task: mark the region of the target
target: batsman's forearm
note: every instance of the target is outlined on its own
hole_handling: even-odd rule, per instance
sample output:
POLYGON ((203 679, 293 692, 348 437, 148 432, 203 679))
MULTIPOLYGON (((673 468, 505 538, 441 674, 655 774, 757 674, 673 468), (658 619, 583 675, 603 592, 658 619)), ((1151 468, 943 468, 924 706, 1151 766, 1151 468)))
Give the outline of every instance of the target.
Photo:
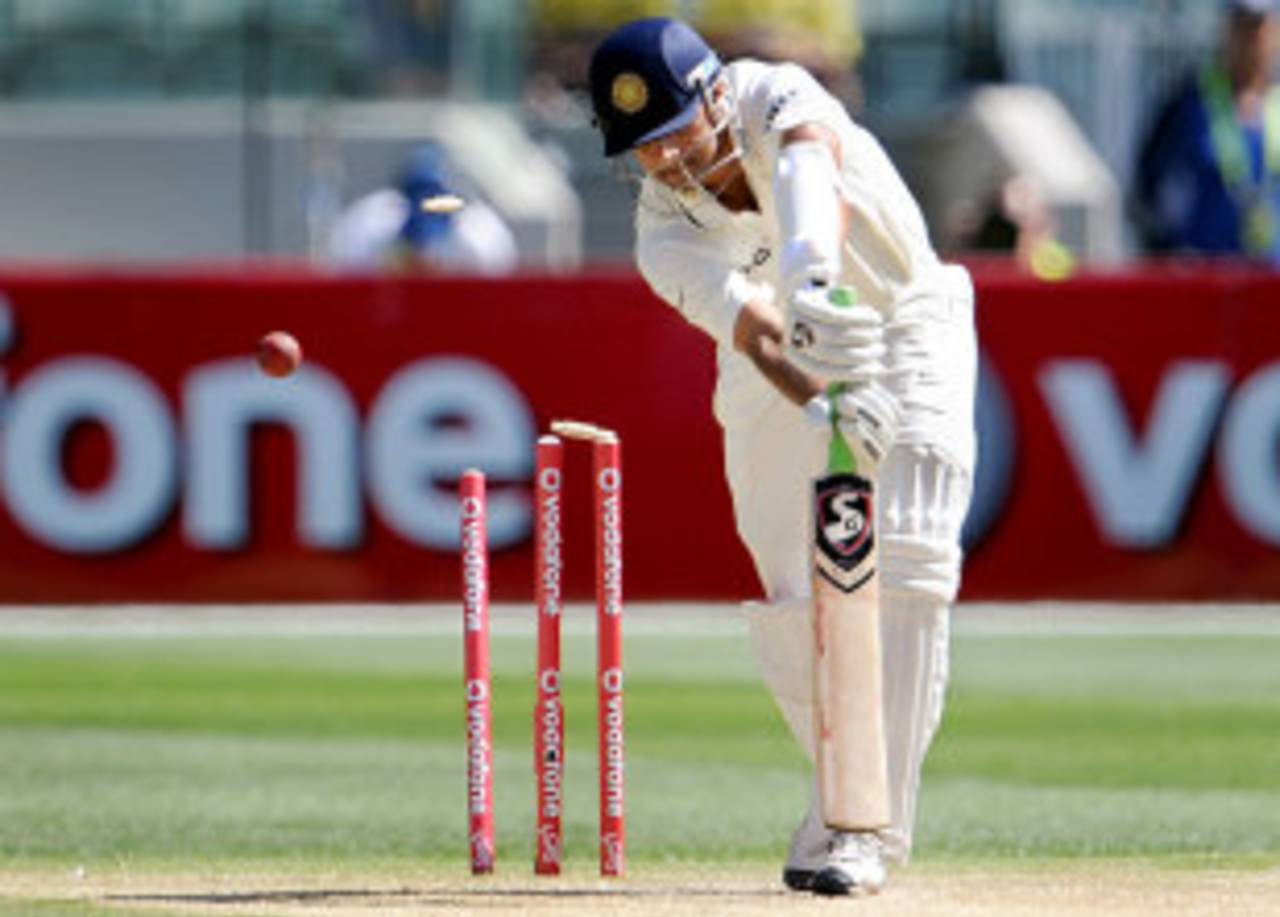
POLYGON ((801 407, 825 389, 815 378, 796 367, 785 358, 780 338, 776 340, 770 339, 762 342, 757 352, 750 355, 755 365, 768 381, 793 403, 801 407))
POLYGON ((789 400, 799 406, 803 406, 814 396, 824 391, 821 382, 788 361, 784 355, 782 318, 771 304, 753 302, 743 308, 735 328, 735 343, 739 351, 745 354, 768 381, 789 400))

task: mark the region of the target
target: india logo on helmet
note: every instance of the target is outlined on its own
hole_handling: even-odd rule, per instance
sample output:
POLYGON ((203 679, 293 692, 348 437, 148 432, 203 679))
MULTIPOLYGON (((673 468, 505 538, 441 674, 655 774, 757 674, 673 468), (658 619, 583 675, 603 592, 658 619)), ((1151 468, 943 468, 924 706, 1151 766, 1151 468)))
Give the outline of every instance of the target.
POLYGON ((627 115, 633 115, 645 108, 648 102, 649 94, 648 88, 645 82, 638 74, 631 72, 624 72, 615 77, 611 87, 611 100, 615 108, 627 115))

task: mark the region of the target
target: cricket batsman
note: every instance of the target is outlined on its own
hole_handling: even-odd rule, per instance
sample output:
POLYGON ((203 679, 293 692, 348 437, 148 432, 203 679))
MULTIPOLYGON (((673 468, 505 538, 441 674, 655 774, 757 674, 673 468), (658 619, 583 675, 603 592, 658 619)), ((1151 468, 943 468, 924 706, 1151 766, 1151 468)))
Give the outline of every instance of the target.
MULTIPOLYGON (((874 506, 857 518, 837 512, 831 527, 865 532, 875 516, 878 638, 866 644, 875 651, 874 708, 883 718, 883 741, 853 751, 877 761, 884 816, 844 824, 827 817, 820 787, 794 834, 782 876, 789 889, 835 895, 877 893, 886 881, 887 865, 908 860, 921 764, 941 717, 947 676, 949 611, 958 589, 961 563, 960 532, 969 502, 975 453, 974 409, 976 362, 972 283, 963 268, 942 264, 932 248, 920 210, 880 145, 802 67, 743 59, 725 64, 693 29, 678 20, 656 18, 629 22, 607 36, 592 55, 589 77, 593 108, 607 156, 633 164, 639 181, 636 216, 638 266, 654 292, 717 343, 718 377, 713 409, 724 433, 725 464, 737 525, 765 589, 766 601, 748 605, 747 616, 761 674, 796 738, 814 761, 818 742, 815 677, 815 623, 813 488, 836 438, 848 443, 859 475, 874 484, 874 506)), ((863 725, 837 722, 832 731, 863 725)))

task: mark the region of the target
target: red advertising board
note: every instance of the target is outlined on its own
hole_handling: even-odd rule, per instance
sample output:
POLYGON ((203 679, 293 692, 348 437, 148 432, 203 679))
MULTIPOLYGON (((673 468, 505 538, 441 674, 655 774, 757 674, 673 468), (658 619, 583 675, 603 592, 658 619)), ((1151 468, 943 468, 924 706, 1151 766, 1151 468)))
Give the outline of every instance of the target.
MULTIPOLYGON (((489 474, 494 598, 528 600, 532 595, 531 480, 534 438, 555 418, 578 418, 616 429, 622 437, 626 508, 626 592, 633 599, 751 598, 759 587, 734 531, 710 402, 715 360, 711 344, 660 303, 630 274, 473 280, 359 280, 257 271, 248 273, 0 275, 0 602, 375 600, 452 600, 458 595, 456 478, 470 465, 489 474), (282 382, 257 373, 249 359, 258 337, 275 327, 291 330, 307 352, 302 372, 282 382)), ((965 598, 1280 598, 1280 469, 1280 366, 1270 355, 1280 335, 1280 279, 1257 273, 1174 266, 1045 285, 996 269, 979 269, 979 328, 986 366, 980 416, 981 457, 965 598)), ((593 586, 587 449, 568 449, 565 587, 570 597, 585 598, 593 586)))
MULTIPOLYGON (((987 275, 981 286, 979 339, 1010 403, 1008 498, 966 570, 968 596, 993 598, 1170 599, 1280 599, 1280 365, 1275 354, 1280 327, 1280 277, 1248 270, 1171 264, 1113 276, 1086 277, 1060 285, 987 275)), ((988 424, 983 444, 998 451, 1001 435, 988 424)))
MULTIPOLYGON (((556 417, 581 418, 619 430, 623 441, 628 524, 627 591, 636 598, 751 593, 754 580, 730 525, 716 432, 709 421, 712 349, 632 278, 384 282, 256 274, 252 276, 17 278, 0 281, 15 333, 1 364, 5 377, 5 517, 0 528, 0 594, 10 601, 441 599, 457 594, 455 479, 470 464, 490 474, 495 598, 530 596, 532 571, 528 494, 534 434, 556 417), (283 382, 263 377, 248 360, 258 336, 274 328, 290 329, 305 347, 304 372, 283 382), (80 420, 60 436, 59 418, 80 414, 80 420), (117 415, 109 432, 101 416, 117 415)), ((592 560, 587 457, 571 449, 567 463, 566 588, 571 596, 591 594, 592 560)))

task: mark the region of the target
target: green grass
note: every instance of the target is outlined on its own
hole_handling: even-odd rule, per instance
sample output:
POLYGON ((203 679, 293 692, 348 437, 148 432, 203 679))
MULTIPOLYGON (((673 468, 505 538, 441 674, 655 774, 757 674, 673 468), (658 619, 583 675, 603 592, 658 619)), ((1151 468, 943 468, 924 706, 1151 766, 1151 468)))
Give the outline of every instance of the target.
MULTIPOLYGON (((12 866, 232 867, 265 862, 309 869, 341 864, 463 861, 465 828, 459 642, 455 635, 419 630, 381 636, 0 636, 0 858, 12 866)), ((954 862, 1073 857, 1156 857, 1171 863, 1263 863, 1280 851, 1280 633, 1196 636, 992 633, 959 627, 948 712, 927 767, 918 829, 918 856, 954 862)), ((633 860, 778 861, 807 798, 806 767, 753 673, 742 627, 663 628, 660 622, 634 626, 627 637, 629 851, 633 860)), ((496 773, 500 858, 524 863, 532 856, 531 638, 499 629, 494 644, 496 773)), ((568 728, 568 857, 589 862, 594 856, 594 700, 590 633, 572 629, 566 639, 568 728)))

